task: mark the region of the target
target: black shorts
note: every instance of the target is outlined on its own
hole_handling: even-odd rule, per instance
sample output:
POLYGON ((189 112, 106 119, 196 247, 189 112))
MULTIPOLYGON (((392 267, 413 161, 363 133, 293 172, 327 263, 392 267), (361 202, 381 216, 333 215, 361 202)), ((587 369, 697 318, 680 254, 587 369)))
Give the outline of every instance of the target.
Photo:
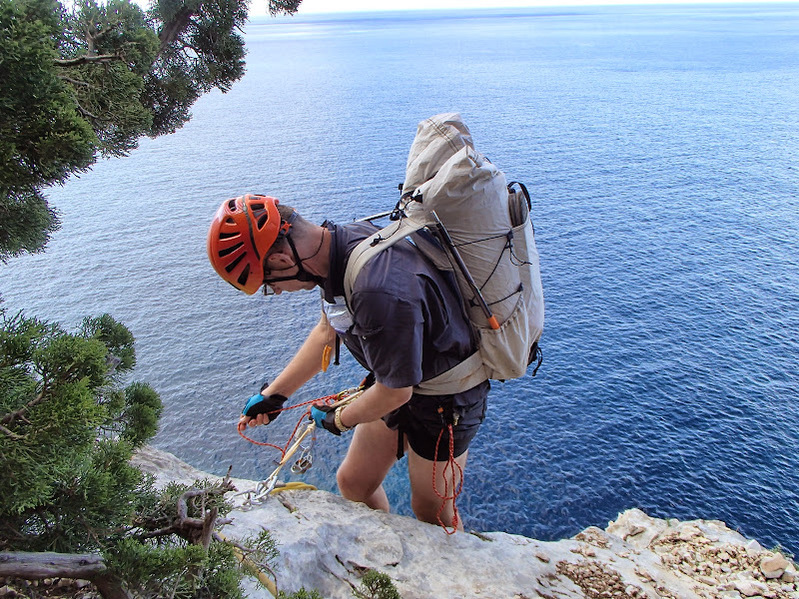
POLYGON ((477 432, 485 417, 487 405, 488 382, 484 382, 484 392, 480 393, 468 392, 468 400, 461 394, 445 396, 426 396, 414 394, 409 402, 382 418, 391 429, 398 430, 400 435, 398 453, 398 457, 402 456, 401 448, 405 437, 415 453, 428 460, 435 461, 445 461, 449 459, 449 424, 453 423, 452 432, 454 440, 454 457, 458 457, 466 451, 477 432), (435 453, 438 442, 438 454, 435 453))

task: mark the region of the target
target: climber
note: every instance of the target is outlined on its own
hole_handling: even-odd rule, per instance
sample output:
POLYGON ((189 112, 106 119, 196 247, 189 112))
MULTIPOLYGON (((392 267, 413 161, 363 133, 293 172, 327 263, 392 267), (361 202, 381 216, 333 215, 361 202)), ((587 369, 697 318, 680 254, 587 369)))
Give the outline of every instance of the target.
POLYGON ((375 383, 349 405, 335 409, 314 405, 312 416, 319 426, 337 435, 354 428, 353 438, 337 474, 338 489, 344 497, 389 512, 389 502, 382 483, 393 464, 407 454, 412 509, 419 520, 463 529, 452 498, 441 491, 460 487, 470 444, 485 417, 488 380, 455 395, 430 396, 416 393, 413 387, 455 366, 475 351, 474 339, 454 283, 427 261, 410 242, 400 242, 377 255, 362 268, 356 280, 349 304, 344 301, 343 277, 351 249, 377 229, 366 221, 341 226, 327 221, 318 227, 303 218, 292 208, 271 197, 251 194, 224 201, 214 217, 207 237, 210 262, 221 277, 246 294, 253 294, 263 287, 264 294, 309 290, 319 286, 323 292, 322 316, 296 354, 273 381, 247 401, 237 426, 240 430, 274 421, 287 398, 321 370, 326 368, 337 337, 374 379, 375 383))

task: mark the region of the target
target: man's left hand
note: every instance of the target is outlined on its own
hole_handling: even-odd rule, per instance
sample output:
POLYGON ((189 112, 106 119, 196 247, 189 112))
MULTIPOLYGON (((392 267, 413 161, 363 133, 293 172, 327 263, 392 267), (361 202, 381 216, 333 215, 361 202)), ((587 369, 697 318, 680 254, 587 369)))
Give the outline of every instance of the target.
POLYGON ((311 408, 311 419, 315 422, 317 427, 323 428, 337 436, 340 436, 342 431, 335 424, 335 408, 322 404, 314 404, 311 408))

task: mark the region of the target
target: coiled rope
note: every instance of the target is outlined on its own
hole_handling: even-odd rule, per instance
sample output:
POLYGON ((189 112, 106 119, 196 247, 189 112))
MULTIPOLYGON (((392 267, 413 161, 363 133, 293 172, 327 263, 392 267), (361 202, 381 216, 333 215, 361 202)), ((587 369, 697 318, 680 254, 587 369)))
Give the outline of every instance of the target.
POLYGON ((440 432, 436 441, 434 458, 438 458, 440 442, 445 431, 449 432, 448 449, 448 458, 442 472, 444 483, 443 493, 438 490, 436 460, 433 461, 432 483, 435 494, 442 502, 436 516, 438 523, 449 536, 457 532, 459 521, 459 514, 456 501, 463 488, 463 468, 455 461, 453 424, 447 424, 440 432), (453 513, 452 522, 450 526, 443 522, 441 517, 448 501, 452 502, 453 513), (451 477, 451 486, 448 477, 448 470, 451 477))

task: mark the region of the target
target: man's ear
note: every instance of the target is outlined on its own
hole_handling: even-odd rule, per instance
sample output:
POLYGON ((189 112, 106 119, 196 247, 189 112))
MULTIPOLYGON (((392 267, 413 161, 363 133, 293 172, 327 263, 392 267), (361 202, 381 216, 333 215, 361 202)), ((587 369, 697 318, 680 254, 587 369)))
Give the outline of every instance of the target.
POLYGON ((267 256, 267 265, 270 270, 285 270, 295 265, 294 263, 293 256, 283 252, 282 248, 274 251, 267 256))

